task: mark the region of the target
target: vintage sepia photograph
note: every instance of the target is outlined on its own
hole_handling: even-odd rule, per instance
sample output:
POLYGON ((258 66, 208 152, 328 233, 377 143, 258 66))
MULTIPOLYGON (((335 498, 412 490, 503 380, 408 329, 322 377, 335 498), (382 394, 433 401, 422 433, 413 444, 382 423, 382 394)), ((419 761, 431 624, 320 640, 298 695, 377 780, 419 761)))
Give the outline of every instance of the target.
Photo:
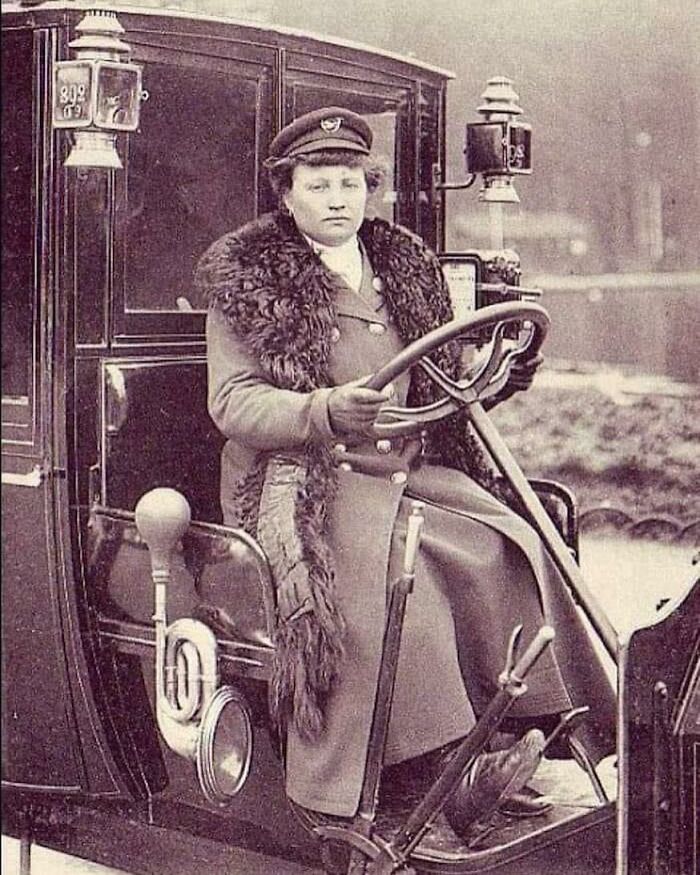
POLYGON ((2 123, 2 868, 11 875, 693 875, 700 870, 700 18, 698 0, 295 0, 2 0, 2 123))

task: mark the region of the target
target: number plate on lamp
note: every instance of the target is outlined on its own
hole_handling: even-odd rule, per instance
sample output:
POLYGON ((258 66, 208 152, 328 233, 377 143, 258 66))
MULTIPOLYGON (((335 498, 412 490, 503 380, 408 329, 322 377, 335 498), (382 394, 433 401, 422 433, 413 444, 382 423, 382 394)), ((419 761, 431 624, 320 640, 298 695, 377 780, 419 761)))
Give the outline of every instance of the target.
POLYGON ((53 104, 53 125, 57 128, 76 128, 89 126, 92 122, 94 101, 92 100, 93 82, 93 62, 68 61, 55 63, 55 70, 53 104))
POLYGON ((92 125, 96 128, 112 131, 132 131, 137 128, 139 116, 139 101, 141 97, 141 68, 135 65, 116 62, 87 60, 59 62, 55 64, 53 123, 56 128, 80 128, 92 125))

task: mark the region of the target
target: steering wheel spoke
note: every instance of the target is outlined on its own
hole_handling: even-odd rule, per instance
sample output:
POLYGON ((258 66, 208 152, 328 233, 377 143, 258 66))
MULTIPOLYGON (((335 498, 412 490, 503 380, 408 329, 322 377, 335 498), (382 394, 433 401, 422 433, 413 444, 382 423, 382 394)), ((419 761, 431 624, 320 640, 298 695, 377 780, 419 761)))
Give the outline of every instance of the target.
POLYGON ((504 364, 503 345, 504 336, 507 325, 506 321, 495 324, 491 345, 490 353, 481 368, 473 378, 472 385, 477 395, 484 391, 491 382, 494 377, 502 368, 504 364))
POLYGON ((446 394, 450 398, 458 402, 458 404, 468 403, 477 399, 472 387, 472 381, 456 381, 447 376, 432 360, 422 356, 418 364, 428 375, 434 383, 440 387, 446 394))
POLYGON ((458 406, 453 399, 446 397, 423 407, 407 408, 387 405, 383 407, 375 424, 374 429, 377 437, 390 437, 409 436, 419 432, 431 423, 441 419, 457 410, 458 406))
POLYGON ((412 408, 393 406, 384 406, 375 426, 375 432, 378 437, 408 436, 472 403, 494 396, 506 386, 512 364, 517 360, 536 355, 545 337, 549 324, 549 315, 540 305, 508 302, 490 306, 439 327, 408 346, 369 380, 366 386, 380 390, 400 374, 415 366, 421 367, 427 375, 444 393, 444 397, 428 405, 412 408), (487 348, 486 360, 475 373, 463 379, 455 380, 448 376, 429 357, 430 353, 452 340, 474 334, 476 330, 492 329, 492 335, 487 348), (525 338, 511 348, 506 348, 504 342, 507 325, 516 322, 529 324, 525 338))
POLYGON ((490 397, 501 391, 508 381, 511 365, 527 351, 532 355, 537 351, 532 348, 535 327, 530 323, 526 338, 515 347, 504 350, 503 341, 507 324, 504 322, 497 325, 494 333, 492 350, 487 360, 480 371, 473 379, 471 384, 480 401, 490 397))

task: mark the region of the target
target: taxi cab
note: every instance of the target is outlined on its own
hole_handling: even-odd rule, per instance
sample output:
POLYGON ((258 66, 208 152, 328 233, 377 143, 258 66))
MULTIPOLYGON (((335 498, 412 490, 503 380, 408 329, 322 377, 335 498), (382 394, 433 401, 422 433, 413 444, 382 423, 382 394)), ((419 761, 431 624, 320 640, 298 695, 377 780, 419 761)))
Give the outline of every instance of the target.
MULTIPOLYGON (((218 491, 222 438, 206 412, 205 313, 191 291, 193 266, 212 239, 273 207, 273 196, 258 169, 271 139, 290 119, 321 106, 342 105, 368 118, 381 152, 394 158, 376 213, 413 229, 443 256, 461 332, 483 346, 487 329, 518 342, 517 323, 535 324, 536 343, 544 339, 548 316, 521 282, 511 253, 445 253, 445 96, 451 74, 415 60, 293 31, 180 11, 115 6, 93 13, 82 3, 12 2, 2 4, 3 362, 2 435, 3 610, 2 745, 3 830, 26 838, 60 830, 87 810, 107 813, 116 835, 128 818, 203 834, 335 872, 605 872, 690 874, 698 869, 698 746, 700 739, 700 588, 691 573, 681 597, 663 607, 654 623, 619 641, 590 596, 576 566, 576 502, 564 486, 526 481, 478 405, 508 363, 498 342, 485 365, 448 403, 473 405, 487 445, 527 497, 526 506, 569 576, 582 610, 616 663, 619 700, 618 754, 601 775, 573 747, 562 777, 552 772, 549 786, 558 801, 544 819, 500 821, 476 846, 467 846, 440 828, 439 805, 409 795, 385 802, 366 829, 310 822, 285 799, 279 740, 269 718, 267 687, 272 667, 275 597, 266 556, 250 535, 221 524, 218 491), (582 782, 573 797, 566 787, 573 770, 582 782)), ((488 193, 506 192, 515 174, 529 171, 530 131, 502 109, 471 127, 472 170, 488 193), (503 155, 490 147, 508 137, 503 155)), ((389 454, 405 423, 399 414, 376 449, 389 454)), ((367 317, 367 338, 382 335, 382 320, 367 317)), ((423 346, 398 368, 404 370, 428 351, 423 346)))

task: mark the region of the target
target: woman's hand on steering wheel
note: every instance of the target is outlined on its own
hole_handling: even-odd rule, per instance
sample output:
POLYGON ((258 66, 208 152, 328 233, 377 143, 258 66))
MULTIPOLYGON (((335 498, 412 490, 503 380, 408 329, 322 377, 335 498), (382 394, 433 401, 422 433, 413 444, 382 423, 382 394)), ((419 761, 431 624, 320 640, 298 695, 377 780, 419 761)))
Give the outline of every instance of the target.
POLYGON ((538 354, 524 361, 516 360, 512 364, 509 378, 507 386, 512 393, 529 389, 532 384, 535 375, 544 360, 544 356, 540 352, 538 354))
POLYGON ((511 397, 518 392, 527 391, 531 386, 537 371, 544 361, 544 356, 540 353, 523 361, 515 359, 511 365, 508 381, 501 391, 489 398, 483 401, 484 409, 489 410, 511 397))
POLYGON ((357 380, 342 384, 331 391, 328 398, 328 410, 330 422, 334 432, 340 436, 347 435, 372 436, 374 423, 381 409, 394 395, 393 386, 389 384, 380 390, 365 387, 370 376, 366 376, 357 380))

